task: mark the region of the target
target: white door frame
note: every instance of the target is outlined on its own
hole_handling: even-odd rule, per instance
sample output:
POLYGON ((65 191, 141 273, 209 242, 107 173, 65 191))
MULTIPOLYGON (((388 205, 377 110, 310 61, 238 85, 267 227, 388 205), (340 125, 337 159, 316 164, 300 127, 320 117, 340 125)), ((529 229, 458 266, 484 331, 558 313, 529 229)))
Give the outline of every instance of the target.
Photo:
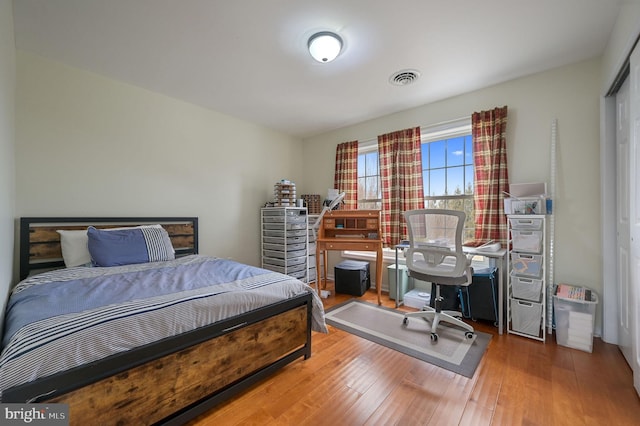
POLYGON ((602 271, 603 293, 600 298, 603 313, 602 340, 612 344, 618 344, 618 323, 617 319, 618 309, 617 263, 616 254, 617 249, 616 228, 617 217, 616 198, 616 100, 614 96, 601 98, 601 133, 600 156, 601 182, 601 231, 603 262, 602 271))
POLYGON ((633 309, 631 321, 633 358, 631 363, 636 391, 640 396, 640 326, 638 322, 640 318, 640 185, 638 181, 640 177, 640 45, 635 48, 630 61, 630 122, 631 130, 629 142, 630 146, 629 160, 630 164, 629 172, 630 184, 629 192, 630 196, 630 236, 631 240, 630 249, 630 273, 629 280, 633 309))
MULTIPOLYGON (((618 330, 618 293, 616 227, 617 220, 616 177, 616 101, 615 96, 602 96, 600 109, 601 137, 600 149, 601 157, 601 228, 603 268, 603 294, 600 299, 603 306, 603 317, 602 338, 606 343, 619 344, 620 336, 618 330)), ((636 279, 635 285, 636 289, 632 293, 636 300, 633 323, 637 326, 632 332, 635 337, 632 350, 633 358, 630 366, 633 370, 635 388, 640 396, 640 356, 638 346, 640 342, 640 313, 638 308, 640 304, 640 291, 637 280, 640 275, 640 270, 636 269, 635 273, 636 279)), ((628 49, 625 56, 620 58, 620 74, 627 65, 627 61, 640 31, 640 26, 636 25, 636 31, 633 40, 629 40, 628 49)), ((640 197, 640 192, 632 189, 630 203, 634 202, 633 197, 640 197)), ((640 175, 640 170, 636 169, 630 177, 637 180, 640 175)), ((640 157, 635 164, 639 168, 640 157)), ((610 87, 614 86, 614 81, 610 81, 610 87)), ((634 201, 640 204, 640 199, 634 201)), ((637 144, 635 149, 640 149, 637 144)), ((631 131, 633 137, 633 127, 631 131)))

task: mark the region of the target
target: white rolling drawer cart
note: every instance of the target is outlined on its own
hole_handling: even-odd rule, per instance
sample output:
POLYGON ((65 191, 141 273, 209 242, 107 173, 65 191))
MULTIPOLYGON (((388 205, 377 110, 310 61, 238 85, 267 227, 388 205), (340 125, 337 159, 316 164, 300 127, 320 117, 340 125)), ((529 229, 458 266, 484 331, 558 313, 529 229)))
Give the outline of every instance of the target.
POLYGON ((515 334, 544 342, 546 335, 546 286, 545 271, 547 262, 546 243, 546 215, 507 215, 509 234, 507 263, 508 280, 507 291, 508 298, 507 311, 507 331, 511 334, 515 334))
POLYGON ((303 207, 266 207, 261 209, 261 250, 262 268, 283 273, 306 282, 309 276, 308 224, 307 209, 303 207))

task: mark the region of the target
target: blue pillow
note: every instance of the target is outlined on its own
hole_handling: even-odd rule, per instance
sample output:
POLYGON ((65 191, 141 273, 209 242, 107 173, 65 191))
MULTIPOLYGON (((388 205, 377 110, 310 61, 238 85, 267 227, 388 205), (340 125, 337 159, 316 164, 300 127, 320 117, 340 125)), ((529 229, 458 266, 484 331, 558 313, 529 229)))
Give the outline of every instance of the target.
POLYGON ((167 232, 163 228, 153 227, 144 227, 113 230, 100 230, 90 226, 87 231, 89 252, 94 265, 103 267, 171 260, 175 258, 173 248, 167 232))

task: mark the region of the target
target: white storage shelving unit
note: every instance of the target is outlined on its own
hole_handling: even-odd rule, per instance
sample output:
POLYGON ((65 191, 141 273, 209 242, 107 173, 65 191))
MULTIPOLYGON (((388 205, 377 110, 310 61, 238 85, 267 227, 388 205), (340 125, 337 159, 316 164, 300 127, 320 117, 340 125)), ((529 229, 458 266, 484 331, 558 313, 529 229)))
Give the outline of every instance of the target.
POLYGON ((546 338, 546 280, 545 275, 547 264, 546 239, 546 215, 508 215, 509 249, 507 264, 508 279, 507 292, 508 297, 507 312, 507 331, 511 334, 515 334, 544 342, 546 338))
POLYGON ((309 256, 308 217, 306 208, 292 207, 266 207, 261 209, 261 238, 262 268, 279 272, 307 282, 309 275, 309 256))
POLYGON ((317 282, 316 259, 316 238, 314 233, 312 229, 313 224, 315 223, 319 216, 318 214, 308 214, 308 244, 309 262, 308 283, 317 282))

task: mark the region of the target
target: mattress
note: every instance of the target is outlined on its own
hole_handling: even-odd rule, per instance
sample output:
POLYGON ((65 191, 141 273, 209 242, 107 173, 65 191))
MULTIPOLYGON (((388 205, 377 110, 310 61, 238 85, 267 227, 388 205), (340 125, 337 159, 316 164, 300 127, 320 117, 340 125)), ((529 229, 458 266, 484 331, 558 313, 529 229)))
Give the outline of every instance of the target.
POLYGON ((0 393, 6 389, 167 338, 187 332, 209 324, 307 293, 312 293, 312 330, 326 332, 322 303, 313 289, 304 283, 289 276, 229 260, 199 255, 192 255, 169 261, 110 267, 84 267, 68 268, 35 275, 20 282, 13 290, 7 305, 4 335, 0 357, 0 393))

